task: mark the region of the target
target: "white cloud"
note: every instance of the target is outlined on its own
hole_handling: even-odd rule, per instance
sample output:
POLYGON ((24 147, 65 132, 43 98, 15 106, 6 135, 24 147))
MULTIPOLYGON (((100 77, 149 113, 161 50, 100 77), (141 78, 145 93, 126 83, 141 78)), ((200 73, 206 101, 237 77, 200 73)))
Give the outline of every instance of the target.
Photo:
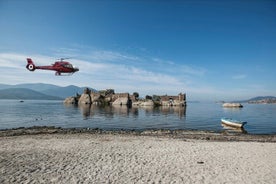
POLYGON ((159 84, 161 83, 165 85, 175 86, 176 85, 181 85, 182 83, 176 78, 172 76, 160 73, 156 73, 149 71, 148 71, 141 69, 132 67, 130 70, 130 74, 129 78, 131 78, 134 80, 141 82, 154 83, 159 84))
POLYGON ((105 62, 110 61, 114 62, 121 61, 135 61, 139 60, 139 58, 134 56, 123 54, 118 52, 102 50, 96 50, 98 51, 94 51, 89 54, 89 58, 90 58, 95 61, 103 61, 105 62))
POLYGON ((22 61, 22 64, 20 64, 20 61, 25 57, 26 59, 26 56, 22 55, 13 54, 7 53, 0 53, 0 58, 1 68, 17 68, 17 69, 21 68, 21 65, 23 65, 24 61, 22 61))
POLYGON ((153 61, 159 64, 167 65, 171 65, 176 64, 172 61, 169 61, 168 59, 168 61, 160 59, 161 58, 152 58, 152 62, 153 61))

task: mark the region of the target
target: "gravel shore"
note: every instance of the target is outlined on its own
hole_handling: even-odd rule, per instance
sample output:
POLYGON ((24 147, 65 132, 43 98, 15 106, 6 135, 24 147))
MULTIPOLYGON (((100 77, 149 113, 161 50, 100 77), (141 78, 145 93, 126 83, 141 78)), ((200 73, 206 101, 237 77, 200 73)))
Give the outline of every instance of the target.
MULTIPOLYGON (((150 135, 146 134, 120 133, 45 133, 9 136, 1 132, 0 135, 0 183, 259 183, 276 183, 276 146, 275 141, 260 141, 258 142, 250 140, 242 141, 212 140, 212 136, 208 136, 203 139, 177 138, 167 135, 163 132, 162 136, 154 136, 154 130, 150 135)), ((275 136, 271 136, 269 140, 274 140, 275 136)))

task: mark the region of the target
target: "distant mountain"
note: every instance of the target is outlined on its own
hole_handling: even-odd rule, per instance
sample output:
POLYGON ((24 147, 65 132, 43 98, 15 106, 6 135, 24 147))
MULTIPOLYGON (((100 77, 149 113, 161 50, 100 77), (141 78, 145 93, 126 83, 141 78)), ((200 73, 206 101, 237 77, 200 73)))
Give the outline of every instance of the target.
POLYGON ((276 97, 272 96, 256 96, 258 97, 251 98, 247 100, 237 101, 234 102, 245 103, 253 103, 257 104, 270 103, 276 103, 276 97))
POLYGON ((24 88, 29 89, 40 92, 46 90, 50 89, 54 89, 59 88, 59 86, 50 84, 40 83, 27 83, 23 84, 11 85, 4 84, 0 84, 0 89, 17 88, 24 88))
POLYGON ((255 101, 267 99, 276 99, 276 97, 272 96, 257 96, 259 97, 255 97, 248 100, 246 101, 255 101))
MULTIPOLYGON (((77 93, 82 94, 85 87, 80 87, 72 85, 64 87, 59 86, 50 84, 40 83, 27 83, 25 84, 10 85, 4 84, 0 84, 0 90, 3 89, 8 89, 21 88, 28 89, 45 94, 46 95, 53 96, 65 99, 66 97, 75 96, 76 94, 77 93)), ((96 89, 90 88, 93 91, 97 91, 96 89)))
POLYGON ((54 88, 50 89, 42 90, 41 92, 48 95, 57 96, 65 99, 66 98, 71 96, 75 96, 77 94, 75 93, 82 94, 85 87, 80 87, 82 88, 72 85, 70 85, 70 86, 54 88))
POLYGON ((259 97, 255 97, 248 100, 248 103, 259 103, 257 104, 262 103, 276 103, 276 97, 272 96, 257 96, 259 97))
POLYGON ((0 84, 0 91, 2 89, 6 89, 11 87, 11 85, 4 84, 0 84))
POLYGON ((7 88, 9 89, 4 89, 0 90, 0 99, 24 99, 41 100, 62 100, 62 98, 54 96, 47 95, 30 89, 22 88, 7 88))

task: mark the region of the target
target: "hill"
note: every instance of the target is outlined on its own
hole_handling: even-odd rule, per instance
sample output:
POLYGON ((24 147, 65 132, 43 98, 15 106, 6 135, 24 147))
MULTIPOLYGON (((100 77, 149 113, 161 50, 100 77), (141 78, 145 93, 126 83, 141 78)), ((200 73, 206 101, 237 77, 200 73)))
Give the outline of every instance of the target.
POLYGON ((13 85, 2 84, 0 84, 0 90, 9 88, 13 85))
MULTIPOLYGON (((59 86, 50 84, 40 83, 27 83, 25 84, 10 85, 4 84, 0 84, 0 90, 3 89, 8 89, 21 88, 34 90, 34 91, 42 93, 46 95, 59 97, 64 99, 71 96, 75 96, 76 94, 77 93, 82 94, 85 87, 80 87, 72 85, 71 85, 64 87, 59 86)), ((97 91, 94 89, 93 89, 89 88, 93 91, 97 91)))
POLYGON ((276 103, 276 97, 272 96, 259 96, 257 97, 252 98, 246 101, 249 103, 276 103))
POLYGON ((0 84, 0 89, 17 88, 24 88, 29 89, 40 92, 46 90, 59 88, 59 86, 50 84, 40 83, 27 83, 23 84, 10 85, 4 84, 0 84))
POLYGON ((30 89, 22 88, 7 88, 9 89, 4 89, 0 90, 0 99, 24 99, 41 100, 62 100, 62 98, 54 96, 47 95, 30 89))
POLYGON ((70 86, 54 88, 43 90, 41 92, 48 95, 57 96, 65 99, 66 98, 72 96, 76 96, 76 93, 81 94, 82 94, 85 87, 79 87, 72 85, 70 85, 70 86))

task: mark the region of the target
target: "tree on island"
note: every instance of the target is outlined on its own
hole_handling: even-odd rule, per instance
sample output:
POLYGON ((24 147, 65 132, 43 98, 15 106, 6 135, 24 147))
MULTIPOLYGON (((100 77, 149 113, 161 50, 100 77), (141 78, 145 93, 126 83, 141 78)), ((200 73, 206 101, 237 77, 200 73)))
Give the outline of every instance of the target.
POLYGON ((134 92, 133 95, 137 101, 139 98, 139 93, 138 92, 134 92))

